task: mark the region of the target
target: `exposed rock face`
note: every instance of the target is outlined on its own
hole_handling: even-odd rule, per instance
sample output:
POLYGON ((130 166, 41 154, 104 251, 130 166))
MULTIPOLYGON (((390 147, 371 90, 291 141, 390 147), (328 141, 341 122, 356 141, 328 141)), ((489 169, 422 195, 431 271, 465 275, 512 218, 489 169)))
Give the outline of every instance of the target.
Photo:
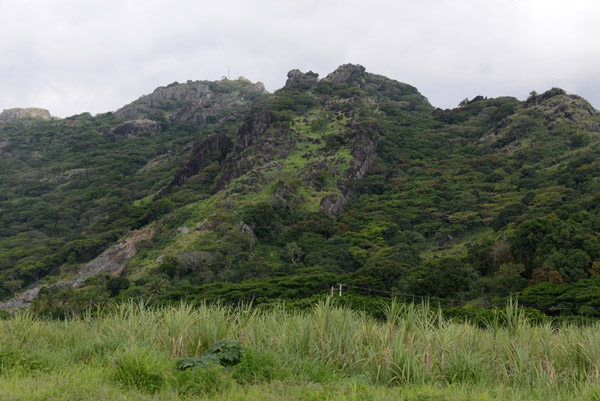
POLYGON ((370 95, 379 96, 384 96, 395 102, 400 108, 410 111, 431 111, 433 108, 425 97, 414 87, 405 83, 399 82, 377 74, 367 73, 362 65, 344 64, 339 67, 333 72, 327 75, 323 80, 331 82, 338 85, 356 86, 370 95))
POLYGON ((273 136, 263 136, 273 121, 273 115, 269 111, 265 111, 256 114, 239 128, 236 134, 237 140, 233 149, 228 155, 223 163, 224 171, 220 179, 215 188, 216 191, 223 190, 228 183, 255 167, 254 162, 248 160, 250 155, 260 151, 266 162, 270 161, 269 149, 276 148, 281 149, 286 147, 286 144, 290 138, 283 132, 273 136), (271 144, 274 140, 278 144, 271 144))
POLYGON ((355 143, 353 149, 352 154, 353 158, 349 167, 344 174, 344 179, 346 180, 363 178, 373 163, 375 155, 375 147, 372 141, 364 136, 360 136, 355 143))
POLYGON ((184 84, 174 83, 165 87, 159 87, 153 93, 146 95, 116 111, 114 115, 118 118, 127 119, 133 119, 145 116, 151 113, 161 113, 172 120, 181 121, 199 126, 203 126, 212 122, 219 122, 223 119, 227 120, 227 113, 234 113, 248 104, 255 97, 266 92, 264 85, 259 82, 254 84, 244 79, 233 81, 210 82, 206 81, 188 81, 184 84))
POLYGON ((126 266, 126 262, 136 254, 136 245, 143 240, 150 240, 153 236, 155 232, 155 228, 148 228, 134 233, 106 250, 92 261, 87 264, 78 272, 77 276, 70 284, 76 288, 82 285, 87 278, 103 273, 118 275, 122 273, 126 266))
MULTIPOLYGON (((544 115, 544 125, 549 129, 553 129, 557 121, 564 119, 575 121, 589 119, 597 114, 596 110, 584 99, 576 95, 569 95, 563 90, 559 88, 552 88, 542 94, 530 97, 525 103, 525 107, 537 110, 544 115)), ((590 126, 589 132, 597 132, 598 127, 594 126, 590 126)))
MULTIPOLYGON (((215 192, 228 188, 228 184, 239 177, 246 176, 235 189, 229 189, 226 196, 232 193, 244 193, 262 188, 262 185, 267 179, 263 176, 283 168, 283 164, 275 161, 285 157, 296 145, 296 137, 290 133, 290 128, 276 123, 271 112, 265 111, 252 115, 237 131, 232 143, 225 135, 209 137, 196 146, 189 162, 180 169, 170 184, 157 195, 156 200, 170 192, 173 187, 182 185, 187 179, 198 173, 204 168, 220 159, 222 173, 214 188, 215 192)), ((377 129, 375 125, 367 127, 368 133, 364 127, 355 122, 349 125, 354 132, 354 142, 352 150, 352 160, 337 184, 339 192, 325 197, 322 201, 322 210, 329 214, 335 214, 345 206, 353 192, 353 187, 349 184, 351 180, 362 178, 373 163, 375 155, 375 146, 370 138, 377 129)), ((282 91, 309 88, 317 84, 318 75, 311 72, 303 73, 298 70, 293 70, 288 73, 288 80, 282 91)), ((328 77, 342 85, 351 80, 363 80, 367 76, 362 66, 344 65, 328 77)), ((321 170, 328 170, 332 161, 326 156, 311 166, 306 181, 312 183, 311 174, 321 170)), ((349 118, 353 118, 354 102, 348 99, 347 105, 336 104, 331 106, 341 110, 349 118)), ((378 85, 380 80, 376 77, 374 85, 378 85)))
POLYGON ((151 112, 155 109, 163 109, 171 103, 173 107, 179 102, 181 107, 185 102, 197 102, 201 104, 211 98, 214 94, 206 83, 189 81, 185 84, 174 83, 166 87, 159 87, 153 93, 146 95, 116 111, 114 115, 118 118, 130 119, 146 113, 151 112))
POLYGON ((344 173, 343 177, 338 184, 339 194, 330 194, 325 196, 320 202, 321 211, 330 215, 338 213, 341 209, 345 207, 355 190, 349 184, 350 180, 363 178, 367 172, 372 166, 376 155, 374 143, 364 135, 360 134, 353 147, 352 154, 352 159, 349 167, 344 173))
POLYGON ((14 298, 4 303, 0 303, 0 310, 8 310, 24 308, 28 307, 32 300, 38 295, 41 288, 37 287, 26 291, 21 294, 16 294, 14 298))
POLYGON ((250 95, 254 93, 262 94, 266 94, 267 92, 265 87, 263 83, 261 82, 256 82, 256 83, 249 87, 246 88, 241 92, 246 96, 250 95))
POLYGON ((134 138, 144 133, 151 132, 155 132, 160 130, 160 123, 152 120, 146 119, 137 119, 139 120, 134 120, 123 123, 113 129, 112 132, 117 138, 134 138))
POLYGON ((13 108, 11 109, 7 109, 0 113, 0 122, 13 120, 25 118, 37 118, 46 120, 52 118, 48 110, 37 108, 13 108))
POLYGON ((171 191, 174 187, 183 185, 187 179, 197 174, 203 169, 212 164, 222 161, 230 151, 233 145, 230 139, 224 133, 220 133, 209 137, 204 140, 194 148, 190 160, 178 170, 172 181, 156 195, 155 200, 160 199, 171 191))
POLYGON ((366 71, 364 66, 358 65, 349 64, 345 64, 340 66, 333 72, 327 75, 324 79, 326 81, 330 81, 336 84, 341 85, 355 85, 360 87, 366 83, 366 71))
POLYGON ((318 79, 318 74, 311 71, 304 73, 297 69, 295 69, 288 72, 287 77, 288 78, 285 85, 281 90, 285 91, 295 89, 308 89, 316 86, 318 79))
MULTIPOLYGON (((102 273, 116 275, 120 275, 125 268, 128 260, 136 254, 136 245, 141 241, 151 239, 155 232, 155 228, 148 228, 134 233, 106 250, 93 260, 85 265, 78 273, 75 279, 51 285, 51 287, 71 287, 80 288, 86 279, 102 273)), ((0 303, 0 310, 5 310, 23 308, 28 307, 33 299, 38 295, 41 287, 36 287, 27 291, 4 303, 0 303)))
POLYGON ((220 180, 216 186, 215 191, 222 189, 233 179, 241 175, 246 170, 253 167, 247 164, 243 169, 240 163, 248 157, 247 149, 252 146, 265 131, 271 123, 273 118, 271 112, 262 112, 254 115, 236 131, 237 140, 235 144, 224 134, 218 134, 208 137, 194 148, 190 160, 180 168, 169 185, 158 193, 154 200, 159 199, 170 192, 174 187, 183 185, 186 180, 210 165, 218 162, 223 164, 223 173, 220 180))
POLYGON ((530 107, 535 105, 539 105, 543 103, 549 99, 557 96, 566 95, 566 93, 563 89, 557 88, 553 88, 541 94, 529 97, 525 103, 525 107, 530 107))
POLYGON ((242 151, 252 145, 266 130, 273 120, 273 115, 269 112, 262 112, 257 114, 256 114, 239 128, 236 135, 239 139, 234 150, 237 151, 242 151))

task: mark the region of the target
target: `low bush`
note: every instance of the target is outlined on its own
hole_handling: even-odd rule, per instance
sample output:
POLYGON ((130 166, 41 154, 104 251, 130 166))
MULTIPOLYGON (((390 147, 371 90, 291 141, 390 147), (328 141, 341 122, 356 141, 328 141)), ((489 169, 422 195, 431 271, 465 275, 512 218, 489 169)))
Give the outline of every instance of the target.
POLYGON ((205 395, 209 396, 225 391, 230 388, 233 383, 231 376, 220 367, 216 366, 200 369, 188 369, 181 371, 176 374, 176 381, 175 385, 179 394, 190 395, 205 395))
POLYGON ((272 354, 257 354, 251 350, 246 349, 241 359, 240 363, 235 366, 232 370, 233 376, 238 383, 243 384, 254 384, 267 382, 267 383, 274 379, 283 379, 289 376, 289 372, 285 370, 281 370, 272 354))
POLYGON ((153 393, 160 390, 166 383, 167 377, 171 370, 171 364, 166 356, 161 354, 142 345, 135 344, 117 351, 113 361, 114 365, 114 379, 121 384, 141 390, 149 393, 153 393))

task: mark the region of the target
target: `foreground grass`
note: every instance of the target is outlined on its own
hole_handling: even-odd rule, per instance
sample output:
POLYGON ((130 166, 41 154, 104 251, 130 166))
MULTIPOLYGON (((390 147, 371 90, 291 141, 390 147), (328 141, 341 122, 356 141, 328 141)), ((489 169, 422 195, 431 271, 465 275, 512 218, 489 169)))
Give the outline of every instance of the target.
POLYGON ((440 314, 425 307, 405 306, 394 302, 386 309, 387 321, 381 322, 357 312, 323 303, 316 305, 311 312, 291 312, 282 307, 267 311, 251 308, 234 308, 204 305, 193 307, 183 304, 177 307, 157 309, 131 303, 120 306, 115 312, 98 317, 89 316, 63 321, 45 321, 25 312, 0 323, 0 399, 7 400, 329 400, 600 400, 600 326, 554 328, 550 325, 532 326, 518 308, 511 305, 485 328, 444 320, 440 314), (174 361, 185 356, 198 356, 213 343, 222 339, 239 339, 247 349, 240 364, 226 370, 218 368, 178 371, 174 361))

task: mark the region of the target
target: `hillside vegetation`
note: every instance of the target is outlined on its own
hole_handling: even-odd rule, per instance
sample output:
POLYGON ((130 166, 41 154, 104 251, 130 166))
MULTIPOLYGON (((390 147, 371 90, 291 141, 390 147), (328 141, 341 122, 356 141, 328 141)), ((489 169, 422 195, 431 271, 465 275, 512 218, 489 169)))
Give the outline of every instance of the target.
POLYGON ((366 71, 362 66, 345 65, 320 80, 313 72, 290 71, 286 86, 272 94, 246 80, 174 83, 111 113, 45 120, 28 116, 0 122, 0 292, 5 299, 35 287, 35 299, 21 302, 36 312, 57 316, 76 314, 91 306, 107 306, 131 298, 156 303, 199 300, 268 303, 279 297, 303 308, 341 282, 349 304, 368 309, 373 295, 387 296, 430 297, 444 307, 501 303, 509 295, 518 295, 521 303, 551 315, 600 316, 599 166, 600 118, 586 100, 556 88, 527 99, 476 97, 451 110, 434 109, 414 87, 366 71))

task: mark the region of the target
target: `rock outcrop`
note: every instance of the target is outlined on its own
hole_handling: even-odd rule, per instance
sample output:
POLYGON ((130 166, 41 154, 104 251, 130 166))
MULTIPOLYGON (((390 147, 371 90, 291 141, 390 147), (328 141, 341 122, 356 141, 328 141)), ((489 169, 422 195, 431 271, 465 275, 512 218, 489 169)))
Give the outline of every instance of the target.
MULTIPOLYGON (((86 279, 101 274, 120 275, 124 270, 129 259, 136 254, 136 247, 139 242, 146 240, 151 240, 156 231, 153 227, 135 232, 118 243, 110 247, 97 257, 85 265, 77 274, 73 280, 66 281, 51 285, 50 287, 70 287, 78 288, 82 286, 86 279)), ((37 295, 43 286, 38 286, 19 294, 15 294, 14 298, 6 302, 0 304, 0 310, 8 310, 24 308, 28 307, 37 295)))
POLYGON ((147 119, 139 119, 135 120, 127 121, 119 125, 110 131, 116 136, 114 137, 124 139, 134 138, 142 134, 150 132, 155 132, 160 130, 160 124, 156 121, 151 120, 147 119))
POLYGON ((410 111, 432 111, 433 108, 426 98, 413 86, 377 74, 367 73, 362 65, 344 64, 339 67, 334 71, 326 76, 322 81, 331 82, 337 85, 358 87, 369 95, 379 97, 384 97, 396 103, 399 108, 410 111))
MULTIPOLYGON (((583 121, 595 116, 597 112, 588 101, 576 95, 570 95, 560 88, 553 88, 541 94, 530 96, 525 103, 525 107, 536 110, 542 113, 544 117, 544 125, 549 129, 553 129, 558 121, 564 120, 577 121, 583 121)), ((598 126, 590 126, 589 129, 582 127, 585 131, 598 132, 598 126)))
POLYGON ((12 109, 7 109, 0 113, 0 122, 20 119, 27 118, 35 118, 47 120, 52 118, 48 110, 43 109, 39 108, 10 108, 12 109))
POLYGON ((117 118, 130 120, 144 118, 153 113, 159 113, 171 120, 180 121, 199 126, 203 126, 210 123, 226 121, 229 113, 235 113, 240 110, 244 111, 246 106, 257 96, 266 92, 264 85, 259 82, 252 84, 249 80, 239 79, 235 81, 224 80, 219 82, 197 81, 188 81, 182 85, 176 82, 164 87, 157 88, 153 93, 143 96, 113 113, 117 118))
POLYGON ((0 310, 9 310, 25 308, 29 306, 31 302, 38 294, 40 290, 40 287, 36 287, 28 290, 22 293, 16 293, 14 298, 6 302, 0 304, 0 310))
MULTIPOLYGON (((254 115, 238 128, 235 135, 235 144, 223 133, 213 135, 207 138, 195 147, 188 162, 179 169, 171 182, 156 195, 155 200, 159 199, 169 193, 175 187, 183 185, 187 179, 197 174, 203 169, 214 163, 222 164, 222 174, 215 187, 215 192, 221 190, 232 180, 254 167, 247 159, 252 146, 259 140, 273 121, 273 115, 269 112, 261 112, 254 115)), ((285 135, 280 137, 285 139, 285 135)))
POLYGON ((543 93, 538 95, 533 93, 525 102, 525 107, 530 107, 540 105, 546 101, 554 97, 559 96, 566 95, 566 93, 563 89, 559 88, 553 88, 543 93))
POLYGON ((294 90, 302 90, 309 89, 317 85, 318 79, 318 74, 311 71, 304 73, 297 69, 295 69, 288 72, 287 76, 287 80, 285 86, 281 90, 283 91, 294 90))
POLYGON ((327 75, 323 80, 332 82, 339 85, 354 85, 360 87, 367 82, 367 76, 366 72, 365 67, 359 65, 349 64, 345 64, 340 66, 333 72, 327 75))
POLYGON ((349 166, 344 173, 343 177, 338 183, 337 187, 340 193, 327 195, 321 200, 320 207, 322 212, 331 215, 335 214, 345 207, 354 192, 354 189, 350 182, 355 179, 363 178, 367 172, 372 166, 376 155, 374 142, 363 134, 359 134, 352 151, 352 159, 349 166))
POLYGON ((142 97, 118 110, 114 114, 117 118, 128 119, 133 119, 137 117, 154 111, 158 109, 166 109, 170 107, 177 110, 187 102, 196 102, 199 104, 206 102, 215 95, 206 82, 195 82, 189 81, 184 84, 174 83, 165 87, 159 87, 150 94, 142 97))
POLYGON ((158 200, 170 192, 175 187, 183 185, 187 179, 197 174, 203 169, 212 164, 221 162, 230 151, 233 145, 230 139, 223 133, 210 136, 204 140, 193 149, 192 154, 189 161, 180 168, 175 175, 172 181, 155 196, 154 200, 158 200))
POLYGON ((135 232, 118 243, 110 247, 93 260, 85 265, 78 273, 75 279, 68 283, 74 287, 80 287, 86 279, 103 273, 105 274, 120 275, 126 267, 127 261, 136 254, 136 247, 138 243, 144 240, 151 240, 156 231, 153 227, 147 229, 135 232))

